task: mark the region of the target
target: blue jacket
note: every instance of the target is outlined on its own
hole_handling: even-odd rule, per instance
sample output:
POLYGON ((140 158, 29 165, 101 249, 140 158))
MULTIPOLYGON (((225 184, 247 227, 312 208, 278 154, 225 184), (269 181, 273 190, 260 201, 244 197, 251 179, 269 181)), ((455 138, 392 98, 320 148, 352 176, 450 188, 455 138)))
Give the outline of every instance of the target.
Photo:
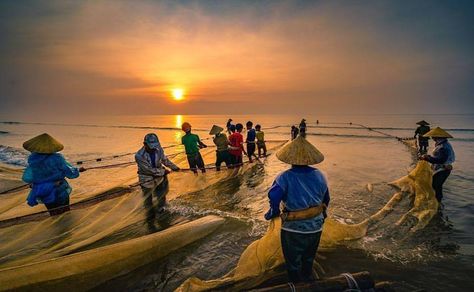
POLYGON ((66 177, 71 179, 79 177, 79 172, 77 168, 73 167, 66 161, 60 153, 46 154, 32 153, 28 158, 28 165, 23 174, 22 180, 28 183, 32 183, 32 189, 27 198, 27 202, 30 206, 34 206, 38 204, 38 202, 48 204, 57 201, 62 201, 70 195, 71 189, 65 179, 66 177))
MULTIPOLYGON (((265 216, 267 220, 280 215, 280 203, 283 202, 284 208, 289 211, 295 211, 319 205, 323 203, 329 205, 330 198, 326 179, 322 173, 317 169, 307 166, 293 166, 292 168, 285 171, 278 175, 269 191, 268 195, 270 200, 270 209, 265 216)), ((287 231, 301 233, 313 233, 321 231, 325 216, 321 214, 313 218, 295 221, 286 221, 282 223, 282 229, 287 231)))
POLYGON ((435 144, 435 148, 434 149, 431 156, 428 156, 426 160, 432 164, 433 173, 435 174, 441 171, 445 170, 445 165, 450 165, 455 162, 455 153, 451 145, 447 139, 443 139, 435 144))

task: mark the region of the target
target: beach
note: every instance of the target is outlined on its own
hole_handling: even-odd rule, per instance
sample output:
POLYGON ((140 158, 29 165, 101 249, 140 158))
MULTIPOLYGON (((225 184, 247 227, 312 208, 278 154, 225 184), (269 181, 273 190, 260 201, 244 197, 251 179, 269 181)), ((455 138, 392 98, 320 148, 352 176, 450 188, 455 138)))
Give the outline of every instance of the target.
MULTIPOLYGON (((74 209, 59 218, 42 217, 34 221, 1 228, 0 267, 9 267, 57 257, 129 240, 167 228, 177 220, 191 220, 211 214, 226 218, 224 226, 212 234, 157 261, 103 283, 93 289, 135 290, 152 289, 171 291, 192 275, 206 280, 220 277, 233 268, 245 247, 265 233, 268 223, 262 218, 268 207, 267 192, 277 174, 288 167, 271 155, 261 164, 247 164, 240 170, 210 171, 197 175, 187 172, 172 173, 169 177, 170 189, 166 216, 158 217, 151 228, 142 205, 141 190, 137 188, 122 196, 74 209)), ((445 184, 444 206, 424 229, 412 233, 395 223, 408 208, 409 202, 405 202, 396 208, 393 213, 368 231, 362 238, 320 248, 317 259, 325 272, 324 277, 366 270, 378 281, 391 281, 400 292, 423 288, 429 291, 468 291, 474 289, 474 281, 468 276, 474 272, 474 235, 470 227, 474 214, 472 191, 474 187, 474 168, 471 163, 474 152, 474 115, 423 115, 432 125, 441 126, 454 136, 452 143, 456 153, 455 169, 445 184)), ((365 115, 307 116, 307 139, 325 155, 325 161, 318 166, 328 177, 331 196, 329 216, 347 224, 358 223, 380 210, 396 191, 389 183, 407 174, 416 164, 413 150, 396 140, 377 131, 400 137, 412 137, 419 115, 365 115), (358 125, 368 126, 371 131, 358 125)), ((150 132, 157 133, 166 154, 174 156, 171 160, 184 168, 187 164, 182 154, 180 125, 186 120, 193 125, 193 130, 207 145, 212 145, 208 132, 214 123, 224 126, 228 116, 169 115, 165 116, 120 116, 96 117, 73 122, 1 120, 0 125, 0 162, 7 167, 18 168, 26 166, 27 151, 21 149, 22 142, 45 131, 61 140, 65 147, 63 154, 71 162, 83 161, 84 168, 111 164, 133 162, 133 153, 141 147, 144 135, 150 132)), ((77 180, 71 181, 73 204, 116 187, 125 186, 136 183, 136 166, 132 163, 122 167, 85 171, 77 180)), ((261 124, 272 153, 288 139, 291 125, 298 124, 302 117, 287 115, 235 116, 234 121, 244 123, 248 120, 261 124)), ((45 210, 43 206, 28 207, 25 202, 27 189, 0 196, 0 221, 45 210)), ((214 149, 201 150, 206 164, 211 165, 215 160, 214 149)), ((0 177, 2 191, 16 184, 13 177, 0 177)))

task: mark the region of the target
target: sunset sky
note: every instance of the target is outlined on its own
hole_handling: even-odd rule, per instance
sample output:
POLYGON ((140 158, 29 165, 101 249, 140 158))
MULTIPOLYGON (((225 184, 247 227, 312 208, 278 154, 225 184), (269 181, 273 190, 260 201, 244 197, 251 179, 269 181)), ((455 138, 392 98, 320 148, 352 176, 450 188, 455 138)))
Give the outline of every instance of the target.
POLYGON ((0 1, 0 116, 19 117, 56 113, 117 114, 183 114, 294 113, 337 114, 352 113, 474 113, 474 1, 158 1, 0 1), (181 90, 182 100, 173 99, 173 90, 181 90))

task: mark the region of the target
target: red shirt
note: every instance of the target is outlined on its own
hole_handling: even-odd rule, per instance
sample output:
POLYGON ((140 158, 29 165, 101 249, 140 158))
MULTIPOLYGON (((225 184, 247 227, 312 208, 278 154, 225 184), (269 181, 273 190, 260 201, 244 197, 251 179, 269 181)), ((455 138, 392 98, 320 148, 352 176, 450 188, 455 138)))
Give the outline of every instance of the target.
POLYGON ((238 132, 233 132, 229 137, 230 146, 235 147, 239 147, 239 149, 237 150, 229 150, 229 152, 231 155, 238 156, 242 156, 243 145, 243 136, 238 132))

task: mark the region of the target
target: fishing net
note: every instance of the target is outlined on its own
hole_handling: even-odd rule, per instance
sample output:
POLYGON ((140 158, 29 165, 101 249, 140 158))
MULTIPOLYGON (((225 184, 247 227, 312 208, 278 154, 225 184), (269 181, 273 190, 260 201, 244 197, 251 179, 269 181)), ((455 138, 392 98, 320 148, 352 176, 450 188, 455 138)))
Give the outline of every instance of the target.
POLYGON ((0 291, 10 290, 27 291, 37 290, 44 291, 64 291, 68 290, 81 291, 86 291, 112 278, 141 266, 155 261, 180 248, 209 235, 226 221, 222 218, 215 216, 208 216, 176 226, 163 231, 114 244, 70 255, 7 269, 0 270, 0 291))
MULTIPOLYGON (((12 267, 55 258, 123 240, 120 236, 121 230, 132 229, 133 236, 139 236, 138 232, 147 232, 147 226, 149 219, 143 203, 144 199, 139 187, 130 188, 129 185, 137 183, 136 164, 123 167, 91 170, 82 173, 78 179, 69 180, 73 189, 71 196, 71 212, 67 212, 58 216, 51 217, 47 214, 42 213, 38 217, 38 212, 44 211, 45 207, 41 204, 32 208, 26 205, 25 200, 30 189, 24 189, 0 196, 0 237, 2 241, 0 248, 0 268, 12 267), (107 196, 115 191, 119 192, 113 196, 107 196), (13 222, 5 226, 4 222, 13 222), (145 231, 140 227, 145 224, 145 231), (101 200, 91 201, 96 198, 101 200)), ((189 171, 168 174, 169 190, 167 200, 172 201, 187 194, 196 192, 233 177, 240 176, 257 165, 245 163, 241 168, 228 170, 224 168, 220 172, 210 169, 206 175, 196 175, 189 171)), ((3 167, 0 171, 0 182, 9 180, 20 182, 22 170, 17 168, 3 167)), ((215 161, 215 148, 210 147, 201 151, 205 162, 209 165, 215 161)), ((185 154, 175 155, 172 160, 182 168, 188 167, 185 154)), ((160 230, 168 226, 174 222, 163 222, 169 219, 163 220, 156 220, 152 225, 160 230)), ((269 143, 269 150, 274 149, 281 145, 282 141, 269 143)))
MULTIPOLYGON (((410 210, 404 214, 396 225, 411 223, 411 231, 416 231, 426 226, 437 212, 438 204, 431 186, 432 171, 428 163, 421 160, 408 175, 390 184, 401 190, 394 194, 387 204, 376 213, 358 224, 346 224, 331 218, 326 219, 321 240, 321 246, 332 246, 347 240, 354 240, 365 236, 369 227, 375 223, 384 219, 403 198, 413 198, 413 203, 410 210), (417 220, 407 220, 408 216, 417 220)), ((267 231, 262 237, 251 244, 244 250, 235 268, 227 274, 218 279, 206 281, 193 277, 185 281, 176 291, 182 292, 187 291, 202 291, 214 289, 221 289, 237 291, 254 287, 277 275, 280 271, 284 261, 280 241, 280 234, 281 222, 280 218, 275 218, 270 223, 267 231)))

